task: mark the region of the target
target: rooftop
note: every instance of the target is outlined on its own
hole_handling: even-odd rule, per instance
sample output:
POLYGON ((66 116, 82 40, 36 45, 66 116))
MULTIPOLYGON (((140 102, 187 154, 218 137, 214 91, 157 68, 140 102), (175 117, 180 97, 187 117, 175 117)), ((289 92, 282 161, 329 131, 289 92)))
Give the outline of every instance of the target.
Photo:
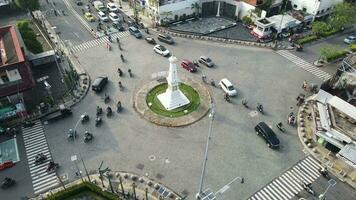
POLYGON ((21 50, 21 49, 17 36, 16 31, 14 26, 7 26, 3 27, 0 27, 0 67, 1 67, 15 63, 24 61, 24 56, 21 50))

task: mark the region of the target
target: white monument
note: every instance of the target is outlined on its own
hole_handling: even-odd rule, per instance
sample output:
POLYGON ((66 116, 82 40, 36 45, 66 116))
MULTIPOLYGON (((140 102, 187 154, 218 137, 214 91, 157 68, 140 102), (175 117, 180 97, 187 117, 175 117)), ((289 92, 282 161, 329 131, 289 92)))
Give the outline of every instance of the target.
POLYGON ((170 65, 168 75, 166 79, 168 84, 168 87, 165 93, 160 94, 157 96, 159 100, 166 110, 172 110, 179 107, 189 104, 190 102, 186 96, 179 90, 179 79, 177 75, 177 69, 176 65, 177 61, 177 58, 173 56, 172 55, 169 59, 170 65))

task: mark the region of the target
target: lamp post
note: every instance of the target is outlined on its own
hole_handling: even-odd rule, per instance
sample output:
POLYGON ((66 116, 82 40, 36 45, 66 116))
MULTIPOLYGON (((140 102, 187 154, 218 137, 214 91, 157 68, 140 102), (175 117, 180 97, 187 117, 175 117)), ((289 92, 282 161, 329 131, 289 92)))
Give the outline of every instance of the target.
POLYGON ((206 170, 206 166, 208 158, 208 154, 209 144, 212 137, 212 126, 214 119, 215 112, 214 109, 214 104, 212 101, 211 106, 211 111, 209 115, 210 121, 208 135, 206 145, 205 152, 202 169, 201 176, 200 180, 199 191, 196 195, 196 199, 202 199, 204 194, 203 193, 203 187, 206 170))
POLYGON ((328 182, 328 185, 325 191, 321 194, 320 194, 318 198, 320 199, 318 200, 325 200, 326 198, 326 194, 330 187, 334 187, 336 184, 337 183, 334 179, 330 179, 328 182))

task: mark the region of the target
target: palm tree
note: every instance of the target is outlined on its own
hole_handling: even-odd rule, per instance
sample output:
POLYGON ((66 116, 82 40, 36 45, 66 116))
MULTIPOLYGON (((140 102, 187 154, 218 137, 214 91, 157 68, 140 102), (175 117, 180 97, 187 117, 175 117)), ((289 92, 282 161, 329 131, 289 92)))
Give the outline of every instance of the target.
POLYGON ((198 18, 200 13, 201 7, 199 2, 194 2, 196 3, 191 4, 191 9, 194 9, 195 14, 198 18))

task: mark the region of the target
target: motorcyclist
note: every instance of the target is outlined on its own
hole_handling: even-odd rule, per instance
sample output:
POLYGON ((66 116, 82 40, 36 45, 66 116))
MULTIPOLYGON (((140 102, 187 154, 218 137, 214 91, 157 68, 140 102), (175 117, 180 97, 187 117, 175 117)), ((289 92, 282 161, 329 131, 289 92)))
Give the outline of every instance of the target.
POLYGON ((109 94, 108 96, 105 92, 104 101, 107 102, 110 100, 109 94))
POLYGON ((282 122, 279 122, 278 124, 277 122, 277 126, 280 128, 282 128, 283 125, 282 122))
POLYGON ((97 116, 98 115, 102 114, 102 108, 99 106, 97 106, 96 111, 97 116))
POLYGON ((118 83, 120 88, 124 87, 122 86, 122 82, 120 80, 118 83))
POLYGON ((203 82, 206 82, 206 78, 207 79, 205 75, 202 75, 202 78, 203 82))
POLYGON ((242 99, 242 105, 247 106, 247 101, 244 97, 244 99, 242 99))
POLYGON ((122 53, 120 56, 120 57, 122 61, 124 61, 124 57, 122 53))
POLYGON ((132 76, 132 71, 129 67, 128 72, 131 78, 132 76))
POLYGON ((258 103, 257 105, 257 109, 261 112, 263 111, 263 107, 262 104, 258 103))
POLYGON ((119 76, 122 76, 123 73, 121 69, 119 67, 118 70, 117 70, 119 74, 119 76))
POLYGON ((110 106, 108 106, 106 110, 108 114, 111 114, 112 112, 112 110, 110 106))
POLYGON ((121 101, 118 101, 117 104, 117 109, 121 109, 122 106, 121 101))
POLYGON ((228 93, 225 93, 224 95, 224 99, 229 102, 230 101, 230 97, 228 93))

